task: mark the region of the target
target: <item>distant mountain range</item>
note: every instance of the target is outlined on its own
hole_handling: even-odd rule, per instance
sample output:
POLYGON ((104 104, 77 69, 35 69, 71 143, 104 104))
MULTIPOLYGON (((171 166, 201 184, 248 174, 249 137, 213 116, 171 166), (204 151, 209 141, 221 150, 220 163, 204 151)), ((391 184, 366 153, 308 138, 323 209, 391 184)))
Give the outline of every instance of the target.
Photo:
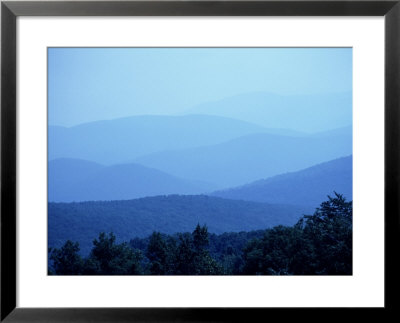
POLYGON ((60 158, 75 158, 93 161, 105 165, 109 165, 131 161, 140 156, 162 151, 190 148, 218 144, 239 137, 255 133, 266 133, 284 135, 304 135, 299 132, 281 129, 268 129, 259 125, 224 117, 202 115, 168 116, 144 115, 104 121, 91 122, 68 128, 57 126, 48 126, 49 160, 60 158))
POLYGON ((48 207, 49 239, 49 247, 60 247, 68 239, 79 242, 83 253, 89 252, 93 241, 100 232, 113 232, 122 241, 127 241, 135 237, 145 237, 155 231, 169 234, 179 232, 191 232, 198 223, 208 225, 209 232, 216 233, 246 231, 258 229, 263 229, 277 225, 293 225, 304 214, 313 213, 313 208, 283 205, 273 205, 262 203, 230 200, 202 195, 190 196, 169 195, 122 201, 69 203, 49 203, 48 207))
POLYGON ((252 92, 226 98, 221 100, 209 102, 199 105, 188 110, 189 114, 205 114, 232 118, 246 121, 258 124, 270 128, 277 127, 309 132, 316 132, 348 125, 352 123, 352 92, 325 94, 299 95, 281 95, 265 92, 252 92))
POLYGON ((97 200, 112 200, 131 199, 140 197, 171 194, 198 194, 208 192, 216 188, 216 186, 205 182, 185 180, 165 173, 161 171, 133 163, 108 166, 103 166, 99 164, 83 160, 63 158, 65 159, 57 159, 49 162, 48 169, 49 174, 48 179, 49 189, 48 198, 50 202, 94 201, 97 200))
MULTIPOLYGON (((132 163, 109 166, 103 166, 99 164, 87 161, 75 159, 58 159, 49 162, 49 202, 70 202, 131 199, 149 196, 176 194, 206 194, 215 190, 218 186, 211 183, 180 178, 155 169, 132 163)), ((352 199, 352 156, 349 156, 322 163, 300 171, 287 173, 260 180, 241 186, 213 192, 208 195, 232 199, 283 204, 307 205, 308 206, 317 204, 324 199, 335 190, 345 195, 347 199, 352 199)))
POLYGON ((181 116, 141 116, 88 123, 68 128, 49 125, 48 144, 48 191, 49 247, 59 247, 68 239, 80 242, 83 252, 90 250, 92 241, 101 231, 112 232, 123 242, 135 237, 144 237, 156 230, 169 234, 193 230, 197 223, 206 224, 212 233, 234 232, 261 229, 277 225, 292 225, 305 213, 309 214, 334 191, 345 195, 348 200, 352 198, 352 147, 352 127, 348 126, 316 133, 305 133, 300 125, 308 124, 308 129, 329 129, 328 125, 351 125, 351 95, 279 97, 261 93, 241 96, 197 107, 196 113, 207 113, 211 111, 222 116, 202 115, 198 114, 181 116))
POLYGON ((299 137, 276 135, 262 133, 247 135, 219 144, 179 150, 173 150, 155 153, 137 158, 135 162, 182 178, 193 179, 214 183, 221 188, 227 188, 240 185, 264 178, 292 171, 297 171, 313 165, 340 157, 352 154, 352 145, 351 126, 335 131, 299 137))
POLYGON ((284 174, 261 180, 242 186, 212 193, 211 195, 229 199, 252 201, 268 203, 280 203, 309 206, 318 205, 322 201, 327 199, 327 195, 333 195, 333 191, 343 194, 347 200, 352 200, 352 156, 348 156, 317 165, 300 171, 284 174))

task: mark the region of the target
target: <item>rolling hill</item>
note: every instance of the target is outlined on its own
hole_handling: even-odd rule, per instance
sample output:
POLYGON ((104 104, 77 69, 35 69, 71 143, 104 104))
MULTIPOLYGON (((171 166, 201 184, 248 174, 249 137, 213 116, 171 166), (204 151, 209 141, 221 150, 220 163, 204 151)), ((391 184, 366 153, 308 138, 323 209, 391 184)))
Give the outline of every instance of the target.
POLYGON ((327 195, 332 195, 334 191, 344 195, 347 200, 352 200, 352 156, 348 156, 323 163, 314 166, 300 171, 284 174, 261 180, 239 187, 215 192, 210 195, 231 199, 261 202, 268 203, 280 203, 309 206, 314 206, 326 199, 327 195))
POLYGON ((199 105, 188 110, 188 113, 212 115, 233 118, 259 124, 265 127, 290 129, 308 132, 314 132, 346 126, 352 123, 352 92, 325 94, 299 95, 281 95, 265 92, 251 92, 229 97, 221 100, 209 102, 199 105))
POLYGON ((324 138, 328 138, 334 136, 347 136, 348 138, 352 138, 353 134, 353 128, 350 124, 349 126, 342 127, 329 130, 320 132, 313 133, 308 135, 312 137, 324 138))
POLYGON ((198 194, 218 188, 216 186, 208 183, 197 181, 191 181, 179 178, 154 169, 131 163, 129 164, 121 164, 110 166, 103 166, 96 163, 74 159, 58 159, 49 162, 49 201, 58 202, 62 202, 104 200, 115 200, 130 199, 148 196, 171 194, 198 194))
POLYGON ((159 231, 163 233, 191 232, 198 223, 207 225, 210 233, 236 232, 262 229, 277 225, 293 225, 305 213, 311 213, 313 209, 301 207, 280 205, 271 205, 262 203, 231 200, 201 195, 189 196, 169 195, 122 201, 67 203, 48 203, 49 247, 59 247, 68 239, 79 242, 83 253, 90 251, 92 241, 101 231, 114 233, 120 241, 127 241, 135 237, 146 237, 154 231, 159 231))
POLYGON ((161 151, 190 148, 221 143, 238 137, 254 133, 260 133, 295 134, 293 131, 278 129, 267 129, 259 125, 224 117, 200 115, 170 116, 144 115, 111 120, 87 123, 72 127, 49 126, 48 132, 49 144, 49 160, 60 158, 73 158, 93 161, 105 165, 109 165, 131 161, 139 156, 161 151))
POLYGON ((261 133, 240 137, 220 144, 187 149, 160 152, 138 158, 134 161, 145 166, 155 168, 178 177, 215 183, 221 188, 227 188, 242 185, 253 181, 288 172, 297 171, 316 164, 352 154, 352 136, 347 134, 330 134, 299 137, 284 136, 261 133))
POLYGON ((53 194, 58 194, 59 189, 70 187, 70 186, 95 173, 104 167, 103 165, 93 162, 79 159, 63 158, 53 160, 48 163, 48 172, 49 198, 52 202, 53 198, 53 194))

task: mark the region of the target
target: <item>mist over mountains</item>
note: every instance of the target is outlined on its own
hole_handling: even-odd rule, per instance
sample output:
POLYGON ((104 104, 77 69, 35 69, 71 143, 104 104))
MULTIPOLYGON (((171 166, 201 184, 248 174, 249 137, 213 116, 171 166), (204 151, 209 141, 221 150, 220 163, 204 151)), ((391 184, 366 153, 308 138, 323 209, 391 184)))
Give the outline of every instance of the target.
POLYGON ((253 92, 241 94, 216 101, 207 102, 198 105, 188 110, 188 113, 197 114, 205 114, 233 118, 258 124, 266 127, 273 128, 277 127, 304 132, 317 132, 346 126, 352 123, 352 92, 332 93, 293 95, 282 95, 265 92, 253 92))
POLYGON ((188 111, 193 114, 176 116, 146 115, 92 122, 70 127, 48 126, 49 246, 58 246, 68 238, 73 238, 87 248, 100 231, 112 231, 122 238, 143 237, 156 230, 166 233, 190 231, 198 222, 205 223, 213 233, 260 229, 277 225, 292 225, 306 212, 310 212, 336 190, 351 201, 352 195, 352 137, 351 116, 351 94, 308 96, 282 96, 263 93, 252 93, 205 104, 188 111))
POLYGON ((60 158, 77 158, 92 161, 106 165, 129 162, 140 156, 162 151, 189 148, 217 144, 245 135, 256 133, 288 134, 293 132, 280 129, 268 129, 259 125, 224 117, 200 115, 171 116, 142 115, 110 120, 86 123, 72 127, 49 126, 49 160, 60 158))
POLYGON ((335 191, 340 192, 348 200, 352 200, 352 156, 348 156, 319 164, 303 170, 279 175, 266 179, 262 179, 252 183, 238 187, 220 191, 214 192, 210 195, 230 199, 251 201, 280 204, 283 203, 295 205, 312 206, 316 206, 335 191))
POLYGON ((77 158, 96 162, 106 165, 128 162, 142 156, 167 150, 178 150, 218 144, 243 136, 260 133, 298 137, 305 135, 348 126, 352 124, 352 93, 323 94, 315 95, 279 95, 266 92, 253 92, 226 98, 218 101, 208 102, 187 110, 184 115, 141 115, 109 120, 90 122, 69 127, 49 126, 49 160, 60 158, 77 158))
POLYGON ((150 155, 137 158, 135 162, 181 177, 211 182, 223 188, 240 185, 260 179, 291 171, 295 171, 342 156, 352 154, 352 142, 347 135, 336 134, 320 136, 295 137, 266 134, 253 134, 233 139, 220 144, 181 150, 159 152, 150 155))
POLYGON ((139 116, 85 124, 70 128, 49 126, 49 201, 62 202, 130 199, 151 196, 174 194, 204 194, 223 189, 228 189, 289 172, 294 172, 344 156, 352 155, 352 127, 350 126, 309 134, 302 132, 280 129, 272 129, 229 118, 198 115, 188 116, 139 116), (122 163, 116 161, 126 158, 122 163), (62 156, 53 160, 53 156, 62 156))
POLYGON ((352 121, 353 48, 221 47, 144 47, 118 48, 50 47, 47 52, 47 122, 48 195, 47 205, 48 275, 349 275, 353 273, 352 260, 353 136, 352 121))
POLYGON ((132 163, 128 164, 120 164, 109 166, 103 166, 95 163, 77 159, 66 158, 62 159, 57 159, 49 162, 49 201, 60 202, 112 200, 130 199, 149 196, 176 194, 199 194, 212 191, 217 186, 204 182, 184 179, 176 177, 155 169, 132 163))

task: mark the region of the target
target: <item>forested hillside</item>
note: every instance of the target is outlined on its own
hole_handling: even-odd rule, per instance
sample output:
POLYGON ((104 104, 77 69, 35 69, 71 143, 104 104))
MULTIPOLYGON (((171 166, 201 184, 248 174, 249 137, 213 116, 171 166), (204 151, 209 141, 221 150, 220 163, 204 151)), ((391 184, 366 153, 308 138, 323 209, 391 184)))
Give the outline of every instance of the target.
POLYGON ((79 254, 80 247, 78 242, 66 241, 61 248, 50 248, 49 265, 49 273, 59 275, 233 275, 352 275, 352 203, 345 200, 342 195, 335 193, 335 197, 330 197, 315 210, 314 214, 303 216, 294 226, 277 226, 264 230, 216 235, 209 233, 206 225, 197 224, 194 231, 170 235, 154 232, 144 239, 136 238, 129 242, 117 243, 115 234, 101 232, 93 242, 89 256, 83 257, 79 254))
POLYGON ((304 214, 312 211, 312 208, 281 205, 274 205, 262 203, 231 200, 201 195, 185 196, 171 195, 169 196, 159 196, 130 200, 69 203, 49 203, 48 207, 49 239, 49 247, 59 247, 68 239, 79 242, 83 253, 88 253, 92 242, 99 232, 114 232, 119 241, 126 241, 134 237, 145 237, 154 231, 158 231, 168 234, 191 231, 199 223, 207 223, 209 232, 214 233, 235 232, 262 229, 278 225, 293 225, 304 214))
MULTIPOLYGON (((353 188, 353 52, 351 48, 191 48, 52 48, 48 48, 47 191, 49 272, 58 275, 298 275, 352 274, 352 210, 353 188)), ((35 171, 36 163, 32 162, 31 174, 35 171)))
POLYGON ((352 156, 348 156, 323 163, 314 166, 300 171, 283 174, 251 183, 238 187, 212 193, 211 195, 229 199, 243 200, 277 204, 284 203, 296 205, 313 206, 317 205, 322 201, 333 191, 340 191, 347 199, 352 200, 352 156))

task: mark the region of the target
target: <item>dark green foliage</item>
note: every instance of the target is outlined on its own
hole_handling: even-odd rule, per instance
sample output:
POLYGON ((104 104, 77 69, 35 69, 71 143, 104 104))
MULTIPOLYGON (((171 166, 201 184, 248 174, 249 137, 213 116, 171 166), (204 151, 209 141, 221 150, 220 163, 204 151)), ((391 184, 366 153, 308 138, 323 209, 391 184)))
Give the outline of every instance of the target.
POLYGON ((200 275, 213 275, 221 273, 221 269, 213 258, 210 256, 208 248, 209 246, 209 241, 207 227, 204 225, 202 228, 198 223, 195 229, 192 234, 193 246, 193 261, 194 273, 200 275))
POLYGON ((155 232, 150 236, 150 240, 147 247, 146 255, 150 262, 150 267, 149 269, 151 274, 158 275, 164 275, 170 273, 171 269, 170 267, 171 263, 171 252, 168 247, 166 242, 163 239, 160 233, 155 232))
POLYGON ((49 274, 68 275, 78 275, 82 273, 83 269, 83 260, 79 254, 79 243, 75 243, 69 240, 67 240, 65 244, 59 249, 55 249, 51 250, 50 260, 52 264, 53 269, 49 268, 49 274))
POLYGON ((211 234, 209 235, 210 245, 210 255, 222 266, 223 274, 229 275, 236 274, 241 274, 241 269, 244 265, 243 254, 243 249, 250 240, 257 238, 262 238, 264 234, 265 230, 259 230, 255 231, 245 232, 244 231, 236 233, 232 232, 226 233, 219 235, 211 234))
POLYGON ((294 227, 277 227, 267 230, 263 238, 251 241, 244 250, 244 263, 243 274, 270 274, 279 275, 283 274, 296 275, 348 275, 352 273, 352 203, 346 201, 342 195, 335 193, 335 197, 328 197, 328 201, 322 203, 312 216, 304 216, 294 227))
MULTIPOLYGON (((204 249, 208 251, 210 256, 218 265, 218 270, 219 274, 240 274, 240 269, 243 264, 242 253, 242 249, 246 246, 247 242, 254 238, 262 238, 264 234, 265 230, 260 230, 256 231, 246 232, 243 231, 238 233, 232 232, 219 235, 208 233, 207 238, 209 242, 204 249)), ((172 272, 176 274, 179 272, 181 274, 190 272, 194 272, 189 265, 193 263, 193 253, 191 251, 194 247, 191 235, 195 236, 201 230, 197 229, 192 233, 181 233, 170 235, 159 233, 160 237, 166 242, 169 256, 173 255, 170 259, 169 267, 172 272)), ((130 246, 134 249, 139 249, 146 255, 151 236, 143 239, 135 238, 130 241, 130 246)), ((146 256, 143 262, 145 267, 149 267, 149 261, 146 256)), ((204 226, 202 230, 204 231, 204 226)))
POLYGON ((301 232, 296 227, 286 227, 280 226, 266 231, 263 238, 251 241, 244 250, 244 261, 245 263, 243 271, 246 274, 280 275, 292 274, 292 258, 301 250, 301 240, 300 242, 301 232))
POLYGON ((322 203, 320 207, 316 211, 313 216, 307 216, 300 220, 299 225, 303 228, 304 236, 313 246, 313 250, 315 273, 333 275, 348 274, 352 272, 352 203, 346 201, 342 195, 335 193, 335 197, 329 197, 329 200, 322 203))
POLYGON ((102 233, 93 242, 93 248, 87 258, 80 258, 78 243, 67 241, 61 249, 51 249, 49 274, 66 275, 135 275, 139 274, 154 275, 350 275, 352 271, 352 203, 346 201, 342 195, 335 193, 335 197, 330 197, 317 208, 313 215, 304 216, 293 226, 278 226, 264 230, 245 232, 232 232, 219 235, 208 233, 208 227, 197 224, 193 232, 178 233, 171 235, 156 232, 145 238, 134 238, 128 243, 117 244, 115 235, 102 233))
POLYGON ((208 249, 208 232, 206 226, 202 227, 198 224, 192 234, 188 233, 180 234, 176 237, 169 236, 164 239, 160 233, 153 233, 150 237, 146 251, 146 255, 149 261, 149 273, 159 275, 163 274, 186 275, 206 275, 219 274, 221 270, 216 261, 210 255, 208 249))
POLYGON ((88 262, 90 262, 90 271, 94 268, 96 269, 96 274, 101 275, 129 275, 140 274, 141 271, 139 265, 141 257, 140 253, 134 251, 129 247, 127 243, 117 244, 115 242, 116 237, 112 232, 108 236, 104 233, 100 233, 99 238, 93 241, 94 246, 89 257, 88 262))
POLYGON ((112 232, 108 235, 104 233, 100 233, 99 237, 93 241, 93 248, 88 258, 82 259, 78 253, 80 244, 67 241, 61 249, 53 249, 50 257, 53 270, 48 271, 58 275, 77 275, 81 274, 88 275, 130 275, 141 274, 140 262, 141 258, 141 253, 130 248, 127 243, 115 244, 115 236, 112 232))
POLYGON ((79 242, 82 257, 88 255, 91 249, 93 240, 98 236, 99 232, 114 232, 117 238, 117 243, 128 241, 134 237, 143 238, 147 237, 154 232, 162 232, 166 234, 172 234, 182 232, 191 232, 199 222, 207 224, 208 232, 219 234, 226 232, 233 232, 257 230, 272 227, 276 225, 293 225, 300 219, 301 215, 314 211, 312 209, 293 206, 275 205, 218 198, 199 195, 195 196, 168 195, 129 200, 113 201, 98 201, 75 203, 48 203, 49 225, 49 247, 60 248, 67 239, 79 242))
POLYGON ((198 223, 195 229, 192 234, 193 240, 194 252, 199 253, 207 247, 208 247, 209 243, 208 235, 208 231, 206 226, 201 227, 198 223))
POLYGON ((179 235, 179 245, 177 249, 176 258, 176 273, 179 275, 188 275, 192 272, 194 272, 193 263, 193 249, 192 240, 190 234, 186 233, 179 235))

